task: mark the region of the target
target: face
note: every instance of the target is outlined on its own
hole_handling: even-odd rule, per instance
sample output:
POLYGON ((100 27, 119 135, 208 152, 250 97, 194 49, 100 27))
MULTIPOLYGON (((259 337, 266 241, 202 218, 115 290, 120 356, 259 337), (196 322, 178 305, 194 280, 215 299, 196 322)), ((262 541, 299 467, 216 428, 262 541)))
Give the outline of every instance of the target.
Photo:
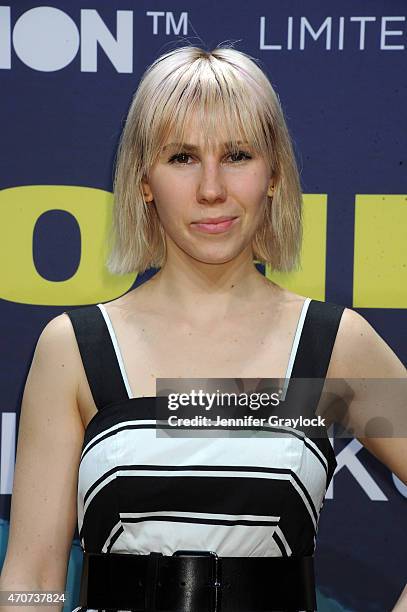
POLYGON ((216 142, 211 150, 202 151, 198 128, 193 125, 186 133, 185 140, 193 149, 186 147, 177 154, 177 147, 172 145, 174 138, 168 139, 143 186, 146 201, 154 202, 161 222, 166 233, 168 258, 174 249, 201 262, 214 264, 227 262, 246 252, 248 257, 252 257, 251 242, 262 219, 263 207, 272 205, 267 198, 267 191, 272 182, 265 160, 248 145, 239 143, 239 153, 234 154, 222 144, 223 140, 216 142), (225 216, 234 220, 224 222, 199 224, 200 221, 218 219, 225 216))

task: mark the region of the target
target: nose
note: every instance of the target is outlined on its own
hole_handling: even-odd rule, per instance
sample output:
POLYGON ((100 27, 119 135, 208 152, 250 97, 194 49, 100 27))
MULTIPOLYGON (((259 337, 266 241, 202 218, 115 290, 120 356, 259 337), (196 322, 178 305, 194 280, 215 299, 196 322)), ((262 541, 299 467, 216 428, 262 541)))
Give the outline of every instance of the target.
POLYGON ((219 163, 215 160, 202 163, 202 169, 198 179, 197 192, 197 201, 204 204, 209 203, 213 203, 222 202, 226 199, 227 191, 226 187, 219 163))

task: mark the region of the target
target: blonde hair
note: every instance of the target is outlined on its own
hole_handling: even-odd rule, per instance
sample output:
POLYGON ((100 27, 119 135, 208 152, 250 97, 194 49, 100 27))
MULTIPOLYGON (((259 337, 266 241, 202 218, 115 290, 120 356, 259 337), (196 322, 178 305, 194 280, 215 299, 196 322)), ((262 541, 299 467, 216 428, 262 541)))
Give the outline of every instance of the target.
POLYGON ((148 174, 170 134, 174 136, 176 142, 184 143, 184 129, 193 114, 197 112, 207 148, 216 139, 221 129, 234 150, 238 150, 237 140, 243 136, 267 161, 275 186, 273 198, 265 200, 263 219, 253 239, 252 248, 254 257, 257 261, 270 264, 273 269, 286 272, 298 267, 302 236, 302 197, 299 175, 288 130, 278 96, 264 72, 249 55, 226 46, 219 46, 210 52, 195 46, 184 46, 171 51, 157 58, 146 70, 133 97, 117 151, 114 179, 114 196, 113 219, 109 236, 111 248, 106 265, 112 274, 141 273, 151 267, 160 268, 165 263, 166 255, 165 233, 160 221, 154 203, 145 203, 141 182, 148 174))

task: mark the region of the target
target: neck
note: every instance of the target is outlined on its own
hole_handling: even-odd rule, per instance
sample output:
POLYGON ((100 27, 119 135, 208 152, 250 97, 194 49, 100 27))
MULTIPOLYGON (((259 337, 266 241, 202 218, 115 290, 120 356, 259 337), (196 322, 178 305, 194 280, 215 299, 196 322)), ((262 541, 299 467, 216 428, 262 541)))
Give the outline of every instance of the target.
POLYGON ((171 310, 192 320, 196 319, 209 321, 232 317, 248 311, 251 307, 257 304, 265 294, 278 293, 282 291, 280 287, 267 279, 256 269, 251 252, 244 252, 232 260, 222 263, 207 263, 196 260, 184 253, 180 256, 176 255, 168 257, 166 263, 150 282, 153 300, 164 300, 171 310))

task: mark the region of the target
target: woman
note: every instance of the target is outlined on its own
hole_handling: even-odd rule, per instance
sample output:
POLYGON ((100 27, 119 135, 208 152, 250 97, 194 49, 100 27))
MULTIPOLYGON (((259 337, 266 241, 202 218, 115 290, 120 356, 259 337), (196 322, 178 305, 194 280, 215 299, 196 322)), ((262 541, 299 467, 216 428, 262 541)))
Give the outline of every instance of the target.
MULTIPOLYGON (((319 512, 336 463, 327 435, 311 440, 300 428, 271 427, 259 437, 215 438, 155 435, 156 379, 284 378, 286 399, 291 378, 407 378, 403 364, 363 317, 351 309, 310 299, 282 288, 259 273, 253 260, 270 264, 273 269, 288 272, 298 267, 301 244, 301 188, 291 144, 279 101, 267 77, 248 55, 223 46, 210 53, 195 47, 182 47, 159 57, 144 74, 131 106, 119 147, 115 179, 114 242, 108 264, 111 273, 143 272, 150 267, 160 268, 153 278, 118 299, 66 312, 50 321, 39 338, 23 397, 12 504, 9 545, 2 575, 2 588, 64 589, 67 565, 76 519, 85 553, 80 603, 83 607, 182 611, 315 609, 315 589, 312 563, 319 512), (35 531, 29 519, 36 515, 35 531)), ((407 483, 406 440, 367 437, 360 440, 402 480, 407 483)), ((347 424, 357 429, 361 416, 348 403, 347 424)), ((373 400, 370 389, 364 390, 366 406, 373 400)), ((305 407, 314 415, 316 404, 305 407)))

